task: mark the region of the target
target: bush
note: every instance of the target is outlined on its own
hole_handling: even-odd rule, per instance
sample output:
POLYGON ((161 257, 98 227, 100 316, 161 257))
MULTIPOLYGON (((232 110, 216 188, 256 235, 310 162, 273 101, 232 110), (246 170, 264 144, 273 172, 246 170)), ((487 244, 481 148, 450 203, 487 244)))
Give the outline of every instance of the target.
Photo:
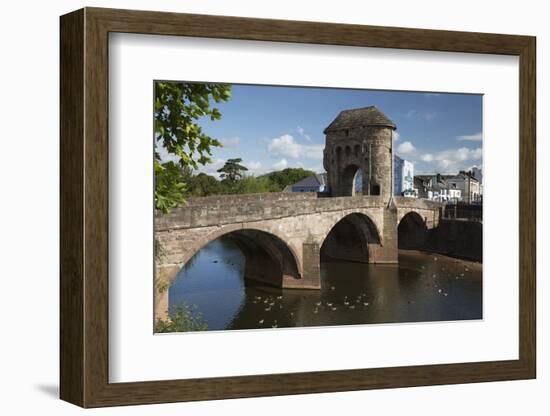
POLYGON ((200 313, 196 312, 196 307, 183 303, 169 311, 169 319, 166 320, 158 319, 155 325, 155 332, 158 333, 184 332, 199 331, 204 331, 208 329, 208 325, 200 313))

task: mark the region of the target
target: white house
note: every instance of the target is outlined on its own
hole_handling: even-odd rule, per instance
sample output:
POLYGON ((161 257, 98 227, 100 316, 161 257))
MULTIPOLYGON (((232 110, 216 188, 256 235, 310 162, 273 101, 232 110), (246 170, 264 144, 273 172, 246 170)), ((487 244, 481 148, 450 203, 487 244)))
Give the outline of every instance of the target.
POLYGON ((415 188, 418 189, 418 197, 432 200, 440 202, 457 202, 461 200, 462 192, 457 186, 449 182, 450 175, 432 174, 434 175, 418 175, 414 177, 415 184, 415 188))
POLYGON ((417 191, 415 191, 414 180, 414 166, 412 162, 403 159, 396 155, 394 155, 394 163, 393 170, 394 178, 393 185, 394 191, 394 195, 399 196, 404 196, 417 197, 417 191))

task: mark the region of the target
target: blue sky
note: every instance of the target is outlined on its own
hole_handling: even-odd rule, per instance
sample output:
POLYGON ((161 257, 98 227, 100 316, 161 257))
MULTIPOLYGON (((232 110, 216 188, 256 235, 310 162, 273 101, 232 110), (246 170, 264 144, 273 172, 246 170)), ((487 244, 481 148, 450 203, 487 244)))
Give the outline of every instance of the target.
POLYGON ((456 173, 460 170, 482 165, 482 95, 448 94, 321 88, 233 85, 231 98, 225 103, 215 104, 222 114, 222 119, 217 121, 200 120, 200 124, 206 133, 220 140, 225 146, 213 150, 213 163, 200 170, 212 174, 229 158, 241 157, 252 174, 259 174, 288 167, 301 167, 323 173, 322 158, 325 137, 323 131, 341 110, 375 105, 397 125, 394 153, 415 164, 415 174, 426 173, 456 173))

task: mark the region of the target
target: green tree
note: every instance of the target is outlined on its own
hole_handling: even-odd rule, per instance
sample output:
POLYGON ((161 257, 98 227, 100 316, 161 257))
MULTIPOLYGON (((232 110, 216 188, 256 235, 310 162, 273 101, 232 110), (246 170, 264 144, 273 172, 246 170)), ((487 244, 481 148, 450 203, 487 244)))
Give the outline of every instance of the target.
POLYGON ((301 168, 287 168, 283 170, 271 172, 261 176, 262 177, 267 177, 273 184, 273 191, 278 192, 282 191, 286 186, 291 185, 307 177, 311 176, 315 174, 315 172, 301 168))
POLYGON ((241 180, 237 181, 233 189, 234 193, 242 194, 259 193, 270 192, 274 191, 274 185, 269 179, 265 177, 245 176, 241 180))
POLYGON ((174 207, 179 203, 184 202, 184 196, 187 188, 183 178, 183 176, 179 166, 178 167, 174 161, 170 161, 163 163, 155 163, 154 167, 155 181, 155 202, 156 208, 165 212, 174 207))
POLYGON ((200 118, 208 117, 212 120, 219 120, 221 116, 220 110, 211 106, 212 102, 219 103, 230 99, 231 90, 229 85, 205 83, 164 82, 155 82, 154 124, 156 145, 154 162, 155 178, 155 202, 157 209, 166 212, 184 201, 187 187, 184 174, 178 167, 197 169, 199 165, 204 165, 211 162, 211 148, 222 145, 219 141, 205 134, 197 122, 200 118), (159 146, 163 147, 168 154, 176 157, 177 162, 170 161, 166 162, 161 160, 159 146))
POLYGON ((221 184, 215 177, 208 175, 204 173, 200 173, 197 175, 192 177, 189 182, 189 194, 193 196, 202 196, 217 195, 223 193, 223 189, 221 184))
POLYGON ((225 163, 223 167, 217 170, 217 171, 222 179, 222 181, 228 182, 229 184, 233 184, 239 179, 243 178, 243 172, 249 170, 245 166, 241 165, 242 159, 240 158, 235 158, 233 159, 228 159, 225 163))

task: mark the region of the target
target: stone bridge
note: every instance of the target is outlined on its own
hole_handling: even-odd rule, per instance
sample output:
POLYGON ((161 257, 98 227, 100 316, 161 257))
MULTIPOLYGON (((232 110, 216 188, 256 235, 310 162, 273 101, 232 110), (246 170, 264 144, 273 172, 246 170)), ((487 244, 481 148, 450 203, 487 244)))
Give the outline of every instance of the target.
POLYGON ((322 198, 313 193, 269 193, 260 194, 216 196, 190 199, 185 206, 174 209, 168 214, 158 214, 155 223, 155 235, 162 248, 156 262, 156 279, 155 312, 157 317, 165 317, 168 306, 168 287, 184 264, 189 260, 204 246, 220 237, 230 238, 241 250, 245 257, 245 278, 284 288, 305 289, 320 289, 320 257, 372 263, 396 263, 398 256, 398 227, 428 230, 437 226, 441 216, 441 204, 423 199, 400 197, 393 197, 391 201, 381 196, 363 196, 322 198))

